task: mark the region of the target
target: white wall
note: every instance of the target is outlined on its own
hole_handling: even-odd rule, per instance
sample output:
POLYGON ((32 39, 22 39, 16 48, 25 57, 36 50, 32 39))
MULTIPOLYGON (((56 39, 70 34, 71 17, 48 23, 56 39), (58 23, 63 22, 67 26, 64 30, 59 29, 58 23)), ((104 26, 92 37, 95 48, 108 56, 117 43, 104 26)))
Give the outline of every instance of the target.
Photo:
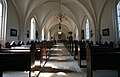
POLYGON ((7 0, 8 6, 8 14, 7 21, 7 25, 6 34, 7 32, 6 38, 6 42, 8 42, 15 41, 17 44, 18 40, 19 28, 19 22, 17 17, 18 17, 14 6, 11 1, 12 0, 7 0), (10 36, 10 29, 16 29, 17 31, 17 36, 10 36))
MULTIPOLYGON (((106 41, 114 41, 114 36, 115 38, 114 34, 115 34, 113 29, 113 25, 112 12, 113 8, 112 7, 112 0, 110 2, 109 0, 107 4, 106 4, 104 9, 100 17, 101 18, 100 21, 100 30, 101 32, 100 32, 102 36, 101 39, 103 42, 106 41), (104 36, 102 35, 102 30, 107 28, 108 28, 109 28, 109 33, 110 31, 109 35, 110 34, 109 36, 104 36)), ((19 20, 17 19, 19 19, 16 12, 15 8, 11 1, 12 0, 7 0, 8 2, 8 13, 7 28, 7 34, 6 41, 11 42, 13 40, 17 42, 18 42, 19 27, 20 25, 19 24, 19 20), (10 30, 11 28, 16 29, 18 32, 16 37, 11 37, 10 34, 10 30)), ((90 29, 90 30, 94 30, 93 31, 94 34, 95 35, 91 38, 89 39, 91 40, 95 40, 94 36, 95 38, 96 37, 95 34, 97 32, 94 32, 96 30, 92 29, 95 27, 92 26, 94 26, 90 21, 90 26, 91 24, 90 29)), ((26 41, 30 39, 26 38, 26 32, 23 33, 25 33, 25 37, 24 41, 26 41)), ((39 35, 39 39, 40 39, 42 35, 40 33, 39 35)), ((30 32, 29 27, 27 27, 26 31, 29 30, 30 32)), ((67 30, 69 29, 65 29, 66 32, 63 33, 67 33, 68 31, 67 30)), ((31 25, 28 23, 27 23, 27 26, 31 25)), ((79 30, 79 35, 81 31, 82 30, 79 30)), ((81 20, 78 21, 81 21, 80 25, 82 22, 81 20)), ((53 33, 55 31, 54 29, 53 33)), ((57 37, 58 36, 54 37, 57 38, 57 37)), ((78 38, 81 39, 81 37, 78 38)), ((41 32, 43 31, 38 31, 41 32)), ((67 34, 66 35, 67 37, 67 34)))
POLYGON ((110 42, 108 41, 114 41, 114 37, 116 36, 113 36, 115 33, 113 29, 114 24, 113 26, 112 12, 113 8, 112 5, 112 1, 113 0, 109 1, 108 2, 105 6, 104 11, 103 9, 103 14, 101 16, 100 29, 101 36, 101 40, 102 42, 106 41, 110 42), (107 29, 105 28, 109 28, 109 36, 103 36, 102 31, 103 29, 107 29))

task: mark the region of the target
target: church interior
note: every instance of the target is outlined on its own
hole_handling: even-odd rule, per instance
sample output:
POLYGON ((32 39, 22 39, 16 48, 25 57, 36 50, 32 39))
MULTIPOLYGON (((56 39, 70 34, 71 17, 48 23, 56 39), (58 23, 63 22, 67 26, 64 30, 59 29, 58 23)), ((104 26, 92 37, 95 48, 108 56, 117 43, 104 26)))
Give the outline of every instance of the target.
POLYGON ((0 77, 120 77, 120 61, 119 63, 120 57, 120 0, 0 0, 0 77))

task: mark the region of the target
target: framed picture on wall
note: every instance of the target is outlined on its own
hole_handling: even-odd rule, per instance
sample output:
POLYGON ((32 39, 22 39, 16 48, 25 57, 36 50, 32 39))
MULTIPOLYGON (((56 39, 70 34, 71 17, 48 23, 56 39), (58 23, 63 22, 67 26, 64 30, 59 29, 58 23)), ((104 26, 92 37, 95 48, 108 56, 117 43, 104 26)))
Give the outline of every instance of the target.
POLYGON ((105 28, 107 29, 103 29, 102 32, 103 36, 109 36, 109 28, 105 28))
POLYGON ((17 30, 15 29, 10 29, 10 36, 17 36, 17 30))

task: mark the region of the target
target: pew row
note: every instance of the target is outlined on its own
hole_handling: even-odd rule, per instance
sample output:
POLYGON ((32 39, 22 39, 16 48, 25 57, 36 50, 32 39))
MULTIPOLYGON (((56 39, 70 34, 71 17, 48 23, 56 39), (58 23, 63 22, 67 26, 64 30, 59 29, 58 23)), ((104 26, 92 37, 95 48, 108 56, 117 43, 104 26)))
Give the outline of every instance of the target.
POLYGON ((76 58, 78 55, 78 41, 75 40, 73 43, 74 50, 73 51, 73 55, 75 60, 77 60, 77 58, 76 58))
POLYGON ((87 66, 82 64, 82 60, 86 60, 86 51, 85 44, 81 43, 79 43, 79 46, 80 50, 78 52, 78 65, 82 68, 87 68, 85 67, 87 66))
POLYGON ((2 77, 3 72, 6 71, 29 71, 29 77, 31 77, 31 72, 34 72, 35 62, 35 53, 36 49, 35 44, 32 44, 30 48, 28 49, 12 49, 8 48, 0 49, 0 74, 1 72, 0 77, 2 77))
POLYGON ((120 58, 120 49, 118 48, 111 48, 101 47, 95 46, 91 46, 88 44, 86 44, 86 50, 87 64, 87 77, 93 77, 93 70, 117 70, 118 72, 118 77, 120 77, 120 60, 119 62, 120 58))

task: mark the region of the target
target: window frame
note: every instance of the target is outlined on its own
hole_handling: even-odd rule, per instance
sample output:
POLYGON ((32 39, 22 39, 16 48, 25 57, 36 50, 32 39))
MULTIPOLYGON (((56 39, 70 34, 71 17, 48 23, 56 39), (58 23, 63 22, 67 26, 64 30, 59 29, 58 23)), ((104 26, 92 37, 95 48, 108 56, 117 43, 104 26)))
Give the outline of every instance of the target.
POLYGON ((0 11, 0 31, 1 35, 0 33, 0 39, 2 39, 2 29, 3 25, 2 27, 3 21, 3 11, 4 7, 3 9, 4 4, 3 4, 2 0, 0 0, 0 5, 1 3, 2 9, 0 11))
POLYGON ((116 21, 117 22, 117 37, 120 38, 120 1, 119 0, 117 0, 115 5, 115 10, 116 10, 116 19, 117 21, 116 21), (118 10, 118 4, 119 4, 119 10, 118 10), (118 11, 119 11, 119 14, 118 14, 118 11), (118 15, 119 15, 119 16, 118 15))
POLYGON ((88 17, 86 17, 85 22, 85 38, 86 40, 90 39, 90 28, 89 21, 88 17))
POLYGON ((36 38, 36 21, 34 17, 32 17, 30 23, 31 23, 30 26, 30 40, 35 40, 36 38))
POLYGON ((4 44, 6 41, 6 30, 7 26, 6 28, 7 18, 7 1, 5 0, 0 0, 0 2, 2 5, 2 14, 0 28, 0 40, 1 44, 4 44))

